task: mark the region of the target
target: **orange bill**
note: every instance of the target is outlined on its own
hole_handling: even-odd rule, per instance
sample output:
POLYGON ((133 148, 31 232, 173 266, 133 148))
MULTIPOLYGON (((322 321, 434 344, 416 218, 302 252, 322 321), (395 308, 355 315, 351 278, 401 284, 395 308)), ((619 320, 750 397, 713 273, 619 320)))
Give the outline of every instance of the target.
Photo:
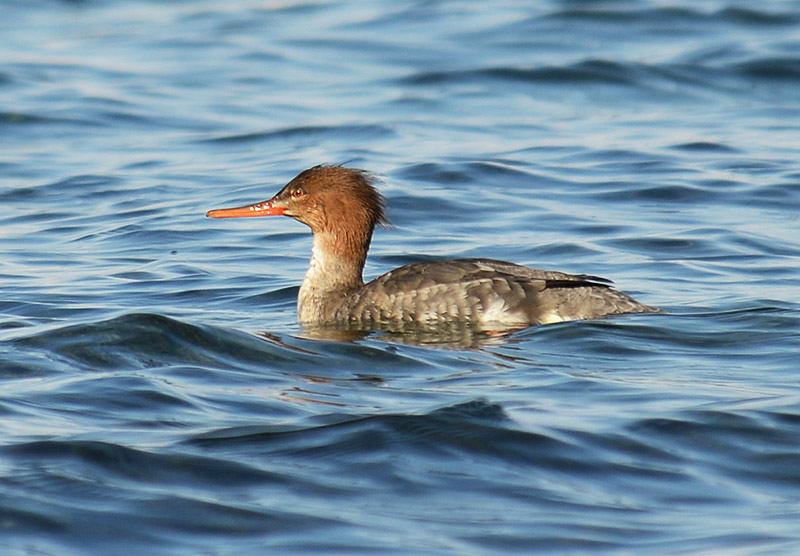
POLYGON ((274 206, 272 201, 265 201, 260 203, 240 207, 230 208, 224 208, 211 210, 206 213, 206 217, 219 218, 257 217, 264 216, 283 215, 286 207, 274 206))

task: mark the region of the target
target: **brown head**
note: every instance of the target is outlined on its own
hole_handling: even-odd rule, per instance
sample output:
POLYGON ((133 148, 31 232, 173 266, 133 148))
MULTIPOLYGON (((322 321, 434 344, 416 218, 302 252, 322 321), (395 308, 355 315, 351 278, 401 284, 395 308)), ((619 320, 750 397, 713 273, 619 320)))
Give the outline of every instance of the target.
POLYGON ((351 260, 359 266, 359 277, 376 223, 386 225, 385 200, 374 186, 375 179, 366 171, 334 165, 319 165, 301 172, 273 197, 266 201, 241 207, 207 211, 207 216, 216 218, 249 217, 281 215, 290 216, 310 227, 313 234, 319 239, 325 238, 323 247, 332 255, 351 260))
POLYGON ((374 186, 375 178, 366 171, 334 165, 318 165, 302 172, 293 179, 280 191, 267 201, 241 207, 209 210, 205 216, 216 218, 249 217, 281 215, 290 216, 310 227, 313 233, 332 231, 339 226, 345 225, 367 227, 372 231, 376 224, 386 225, 385 200, 374 186))

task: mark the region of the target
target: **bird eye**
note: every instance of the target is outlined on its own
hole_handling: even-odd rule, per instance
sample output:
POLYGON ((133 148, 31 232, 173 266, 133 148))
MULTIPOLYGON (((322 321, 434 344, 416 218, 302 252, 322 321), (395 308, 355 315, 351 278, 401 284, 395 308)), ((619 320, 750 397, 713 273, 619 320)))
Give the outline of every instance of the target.
POLYGON ((304 193, 303 189, 298 187, 292 191, 291 195, 293 198, 297 198, 301 197, 305 194, 304 193))

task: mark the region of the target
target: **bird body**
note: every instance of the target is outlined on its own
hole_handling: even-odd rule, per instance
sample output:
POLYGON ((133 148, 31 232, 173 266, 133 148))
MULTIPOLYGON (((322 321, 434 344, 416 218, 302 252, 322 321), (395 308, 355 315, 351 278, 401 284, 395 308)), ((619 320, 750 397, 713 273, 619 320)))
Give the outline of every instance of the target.
POLYGON ((290 216, 310 227, 314 238, 311 261, 298 295, 298 316, 302 324, 309 326, 332 325, 351 325, 366 328, 403 324, 469 323, 483 329, 522 327, 627 313, 653 313, 661 310, 641 303, 612 287, 609 280, 594 276, 536 269, 498 260, 478 258, 415 263, 399 267, 364 284, 362 273, 375 225, 386 223, 385 201, 375 187, 370 174, 361 170, 324 165, 314 167, 299 174, 270 200, 242 207, 208 211, 207 216, 218 218, 282 215, 290 216))

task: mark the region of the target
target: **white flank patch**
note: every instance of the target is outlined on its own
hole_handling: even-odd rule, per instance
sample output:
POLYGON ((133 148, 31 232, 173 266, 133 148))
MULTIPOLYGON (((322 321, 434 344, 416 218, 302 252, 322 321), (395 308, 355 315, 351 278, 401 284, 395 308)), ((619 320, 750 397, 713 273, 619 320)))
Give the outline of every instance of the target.
POLYGON ((542 324, 550 324, 562 322, 569 320, 556 313, 555 311, 550 311, 545 313, 540 316, 539 322, 542 324))
POLYGON ((518 312, 512 313, 508 311, 506 303, 501 299, 496 299, 487 306, 480 315, 480 321, 484 323, 497 323, 514 324, 525 323, 527 319, 523 315, 518 312))

